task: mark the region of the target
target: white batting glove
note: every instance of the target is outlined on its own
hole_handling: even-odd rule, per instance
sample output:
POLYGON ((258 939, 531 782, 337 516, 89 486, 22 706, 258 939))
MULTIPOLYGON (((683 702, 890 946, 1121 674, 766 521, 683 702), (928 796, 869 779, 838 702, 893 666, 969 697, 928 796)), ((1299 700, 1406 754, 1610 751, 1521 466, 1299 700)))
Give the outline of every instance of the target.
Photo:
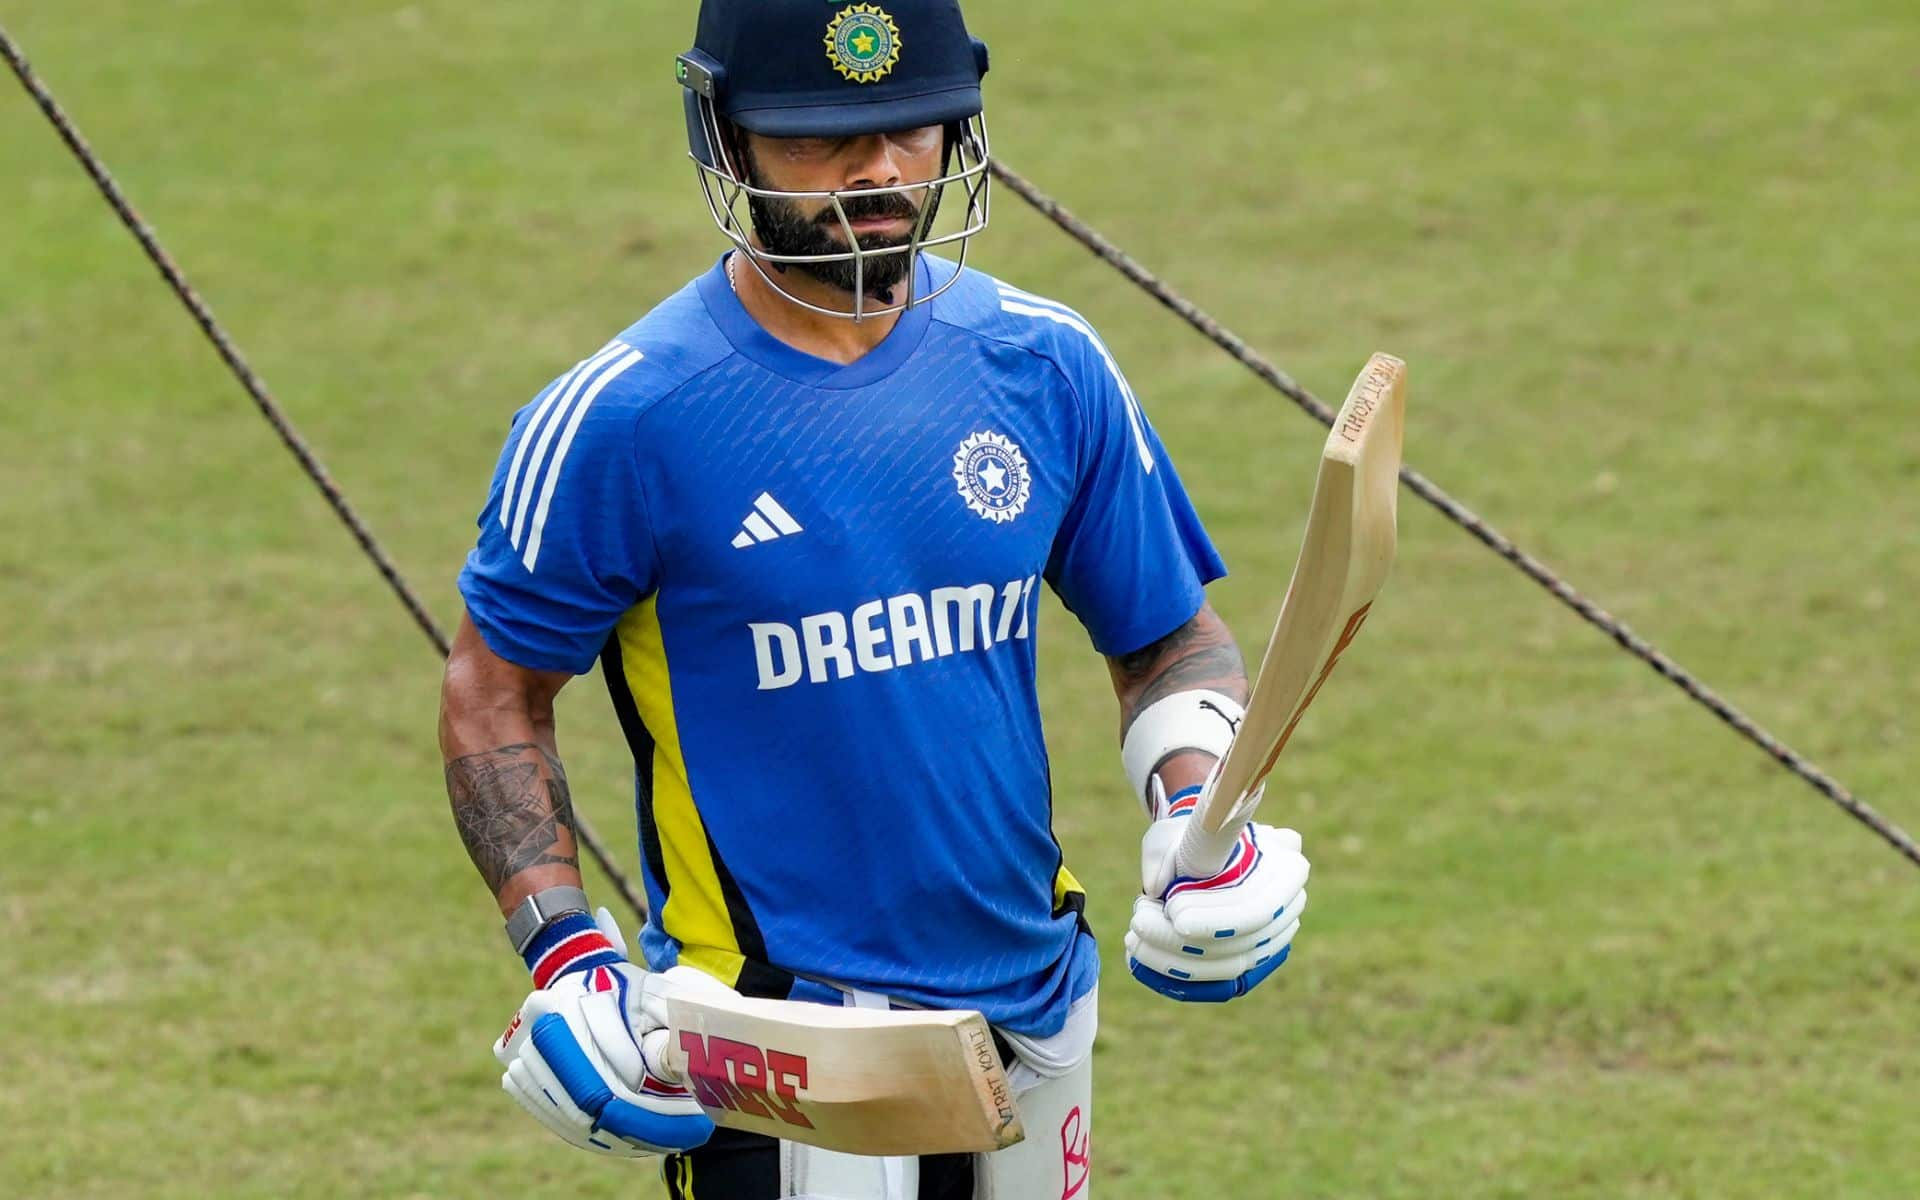
MULTIPOLYGON (((493 1049, 504 1068, 502 1089, 555 1135, 573 1145, 598 1154, 628 1158, 679 1152, 702 1145, 711 1135, 714 1125, 678 1080, 670 1078, 663 1064, 667 1035, 665 995, 677 986, 725 987, 689 967, 656 974, 624 961, 565 974, 529 995, 493 1049)), ((625 944, 611 914, 601 908, 598 924, 616 946, 625 944)))
POLYGON ((1200 794, 1193 788, 1167 802, 1157 776, 1154 780, 1154 811, 1167 814, 1150 826, 1142 843, 1142 895, 1137 899, 1126 942, 1130 970, 1141 983, 1176 999, 1192 1002, 1222 1002, 1247 993, 1286 961, 1306 905, 1306 884, 1310 870, 1298 832, 1252 823, 1243 831, 1223 869, 1205 877, 1182 875, 1177 858, 1178 845, 1200 794))

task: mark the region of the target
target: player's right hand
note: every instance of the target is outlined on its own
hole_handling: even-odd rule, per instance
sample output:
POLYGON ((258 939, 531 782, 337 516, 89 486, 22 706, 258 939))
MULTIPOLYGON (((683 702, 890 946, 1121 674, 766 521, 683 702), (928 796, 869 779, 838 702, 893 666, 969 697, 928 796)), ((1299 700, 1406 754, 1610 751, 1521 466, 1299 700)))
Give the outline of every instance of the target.
MULTIPOLYGON (((597 1154, 628 1158, 685 1151, 706 1143, 715 1127, 684 1087, 668 1078, 662 1058, 667 1036, 664 995, 676 982, 625 961, 563 975, 531 993, 493 1049, 504 1068, 502 1088, 537 1120, 566 1142, 597 1154)), ((609 935, 616 945, 623 944, 616 926, 609 935)), ((612 920, 603 908, 600 919, 604 929, 612 920)))
POLYGON ((1198 805, 1198 788, 1167 801, 1156 776, 1155 812, 1169 813, 1149 827, 1142 845, 1142 890, 1125 940, 1130 971, 1139 982, 1178 1001, 1219 1003, 1240 997, 1265 980, 1287 960, 1306 907, 1309 868, 1298 832, 1252 823, 1240 832, 1224 869, 1207 875, 1182 862, 1183 833, 1198 805))

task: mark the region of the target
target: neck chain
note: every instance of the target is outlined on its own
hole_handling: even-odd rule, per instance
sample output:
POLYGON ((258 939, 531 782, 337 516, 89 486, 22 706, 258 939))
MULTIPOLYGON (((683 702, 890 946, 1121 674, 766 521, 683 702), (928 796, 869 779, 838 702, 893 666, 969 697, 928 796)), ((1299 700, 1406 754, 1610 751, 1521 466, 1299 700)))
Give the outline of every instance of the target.
POLYGON ((736 295, 738 294, 737 277, 737 267, 739 252, 737 250, 728 256, 726 269, 726 273, 730 288, 736 295))

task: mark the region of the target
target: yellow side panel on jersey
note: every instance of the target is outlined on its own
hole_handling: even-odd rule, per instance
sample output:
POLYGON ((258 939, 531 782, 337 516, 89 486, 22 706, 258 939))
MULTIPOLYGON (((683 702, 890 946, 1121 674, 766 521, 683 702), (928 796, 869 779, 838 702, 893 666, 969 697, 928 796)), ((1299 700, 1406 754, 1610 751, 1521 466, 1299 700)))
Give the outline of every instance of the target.
POLYGON ((744 960, 729 913, 704 825, 693 800, 679 739, 663 637, 658 619, 656 594, 627 612, 616 628, 627 685, 644 725, 654 740, 651 780, 652 810, 666 870, 667 901, 659 917, 660 927, 683 946, 679 960, 736 987, 744 960))
POLYGON ((1054 913, 1058 915, 1069 910, 1079 911, 1084 908, 1085 890, 1069 869, 1063 863, 1057 871, 1054 883, 1054 913), (1073 902, 1070 898, 1077 898, 1077 903, 1073 902))

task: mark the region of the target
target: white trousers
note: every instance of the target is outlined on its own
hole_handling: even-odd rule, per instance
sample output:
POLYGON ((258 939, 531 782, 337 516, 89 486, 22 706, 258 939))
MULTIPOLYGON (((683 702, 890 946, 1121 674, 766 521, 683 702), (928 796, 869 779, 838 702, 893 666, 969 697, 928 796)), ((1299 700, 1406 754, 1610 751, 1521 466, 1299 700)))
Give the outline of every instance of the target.
MULTIPOLYGON (((1031 1084, 1015 1093, 1026 1136, 1022 1142, 1000 1151, 974 1156, 975 1200, 1088 1200, 1092 1102, 1092 1059, 1090 1053, 1075 1067, 1056 1077, 1041 1077, 1017 1064, 1012 1080, 1031 1084)), ((917 1200, 919 1161, 914 1158, 876 1158, 850 1155, 789 1142, 781 1142, 781 1195, 795 1200, 917 1200)))
MULTIPOLYGON (((1063 1030, 1044 1040, 1006 1034, 1016 1056, 1007 1073, 1025 1129, 1025 1140, 1004 1150, 974 1156, 974 1200, 1088 1200, 1092 1104, 1092 1047, 1097 1032, 1098 988, 1074 1003, 1063 1030)), ((781 1196, 790 1200, 918 1200, 920 1163, 917 1158, 877 1158, 850 1155, 789 1142, 780 1143, 781 1196)), ((856 991, 845 994, 845 1002, 852 1007, 887 1007, 885 997, 856 991)))

